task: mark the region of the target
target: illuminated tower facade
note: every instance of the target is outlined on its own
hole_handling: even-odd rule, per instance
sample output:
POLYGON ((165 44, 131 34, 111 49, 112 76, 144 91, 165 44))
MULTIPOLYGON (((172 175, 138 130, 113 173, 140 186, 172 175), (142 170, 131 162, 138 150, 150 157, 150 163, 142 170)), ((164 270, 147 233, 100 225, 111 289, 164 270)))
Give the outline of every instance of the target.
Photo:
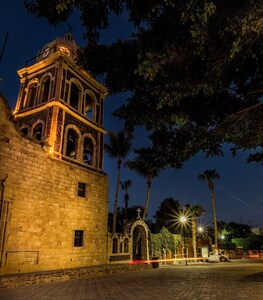
POLYGON ((102 172, 103 168, 103 150, 105 130, 103 128, 103 105, 104 99, 107 94, 107 89, 91 77, 89 73, 80 68, 76 63, 77 46, 71 34, 66 34, 64 38, 56 38, 53 42, 46 44, 37 56, 37 62, 18 71, 20 77, 21 85, 14 116, 17 121, 22 132, 26 135, 40 142, 44 143, 50 147, 50 154, 55 158, 81 165, 97 172, 102 172))
POLYGON ((108 263, 107 246, 108 190, 108 178, 103 170, 104 148, 103 105, 108 90, 93 78, 89 73, 81 68, 76 61, 78 48, 71 34, 66 34, 64 38, 59 37, 44 46, 37 56, 33 63, 18 71, 21 83, 16 106, 12 114, 4 98, 0 94, 0 172, 1 186, 0 225, 0 274, 18 273, 57 269, 73 268, 108 263))

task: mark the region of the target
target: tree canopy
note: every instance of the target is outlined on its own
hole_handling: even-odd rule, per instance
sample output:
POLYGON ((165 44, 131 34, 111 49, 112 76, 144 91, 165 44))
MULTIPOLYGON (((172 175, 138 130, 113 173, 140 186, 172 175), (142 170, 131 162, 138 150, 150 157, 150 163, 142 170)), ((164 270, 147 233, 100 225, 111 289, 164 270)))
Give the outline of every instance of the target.
POLYGON ((118 197, 120 181, 120 174, 121 166, 123 159, 127 156, 131 149, 131 139, 126 133, 124 130, 122 130, 118 132, 114 132, 112 131, 108 132, 109 136, 109 144, 105 144, 104 147, 106 151, 109 156, 116 159, 117 161, 117 177, 114 204, 113 225, 114 226, 112 226, 114 234, 116 232, 117 214, 118 197))
POLYGON ((154 178, 158 176, 160 172, 163 168, 163 166, 157 158, 156 154, 153 150, 152 148, 146 147, 138 150, 134 150, 134 152, 138 155, 132 160, 130 160, 125 163, 125 166, 136 172, 147 180, 147 192, 144 210, 143 209, 143 214, 142 219, 145 220, 147 213, 149 205, 150 199, 150 192, 152 181, 154 178))
POLYGON ((47 5, 45 0, 26 1, 29 12, 45 17, 54 25, 66 20, 75 9, 79 10, 88 45, 79 52, 79 60, 83 67, 95 74, 104 76, 106 84, 112 93, 129 91, 131 96, 114 114, 118 117, 125 120, 127 128, 144 127, 149 131, 149 137, 153 145, 158 144, 158 155, 163 157, 164 167, 181 167, 183 163, 201 150, 207 155, 223 155, 222 144, 231 143, 233 153, 239 150, 250 150, 249 161, 256 161, 263 164, 263 105, 262 101, 263 85, 263 9, 262 0, 237 0, 233 1, 223 0, 149 0, 145 1, 135 0, 95 0, 91 1, 77 0, 51 1, 55 5, 47 5), (99 31, 108 27, 111 13, 120 14, 125 9, 129 15, 129 19, 134 25, 134 34, 128 40, 117 40, 110 45, 98 45, 99 31))
POLYGON ((224 241, 231 241, 232 239, 239 238, 246 238, 252 236, 252 232, 250 226, 248 225, 243 224, 239 224, 234 222, 233 221, 228 223, 222 221, 218 223, 218 226, 220 234, 219 238, 224 241))
POLYGON ((178 217, 180 209, 180 205, 179 201, 172 198, 166 198, 161 202, 159 207, 156 211, 154 217, 154 221, 150 222, 149 225, 150 230, 154 233, 159 233, 162 228, 164 227, 168 229, 171 233, 180 233, 180 228, 179 230, 177 224, 176 220, 178 217))

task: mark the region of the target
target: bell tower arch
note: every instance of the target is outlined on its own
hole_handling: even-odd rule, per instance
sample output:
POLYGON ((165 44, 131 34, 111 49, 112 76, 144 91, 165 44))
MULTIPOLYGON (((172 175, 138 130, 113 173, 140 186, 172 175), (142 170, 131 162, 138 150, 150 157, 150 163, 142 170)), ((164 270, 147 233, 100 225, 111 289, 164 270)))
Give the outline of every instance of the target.
POLYGON ((14 117, 23 133, 38 142, 43 143, 49 146, 49 154, 55 159, 63 160, 70 163, 79 165, 97 172, 103 172, 104 135, 106 132, 103 126, 103 103, 108 92, 106 88, 98 82, 90 75, 88 71, 82 69, 76 62, 78 47, 72 35, 68 32, 64 38, 58 37, 53 41, 45 45, 39 52, 34 63, 23 68, 18 71, 20 78, 20 89, 14 113, 14 117))

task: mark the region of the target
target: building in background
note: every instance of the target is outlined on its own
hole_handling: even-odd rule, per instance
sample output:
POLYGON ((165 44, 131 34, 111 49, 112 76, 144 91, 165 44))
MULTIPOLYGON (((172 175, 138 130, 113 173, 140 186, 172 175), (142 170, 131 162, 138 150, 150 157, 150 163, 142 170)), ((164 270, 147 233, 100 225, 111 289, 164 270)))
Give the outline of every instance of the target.
POLYGON ((263 236, 263 228, 256 227, 252 227, 251 230, 253 234, 263 236))

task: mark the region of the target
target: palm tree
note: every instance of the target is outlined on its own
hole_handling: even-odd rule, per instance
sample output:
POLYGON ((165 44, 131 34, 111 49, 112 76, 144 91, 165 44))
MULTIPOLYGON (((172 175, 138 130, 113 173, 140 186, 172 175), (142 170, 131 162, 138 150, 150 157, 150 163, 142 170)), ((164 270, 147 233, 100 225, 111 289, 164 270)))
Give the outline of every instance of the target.
POLYGON ((212 169, 214 170, 205 170, 203 174, 198 175, 198 179, 202 181, 207 181, 210 190, 212 203, 213 212, 214 224, 215 245, 215 250, 218 250, 218 235, 217 224, 216 211, 215 202, 214 189, 214 185, 213 181, 220 178, 219 174, 216 173, 216 169, 212 169))
POLYGON ((117 212, 118 199, 118 195, 120 180, 120 174, 121 166, 123 159, 127 156, 131 149, 131 137, 126 134, 125 130, 120 130, 122 131, 116 132, 118 133, 111 131, 107 134, 109 134, 109 144, 105 144, 105 149, 108 155, 113 158, 117 159, 117 177, 116 188, 114 204, 113 221, 113 223, 112 230, 114 234, 116 232, 117 212))
POLYGON ((187 215, 189 214, 191 219, 192 233, 192 242, 193 246, 194 258, 197 258, 197 247, 196 230, 197 226, 196 223, 196 219, 206 212, 202 206, 200 205, 193 205, 191 206, 188 204, 184 206, 187 211, 187 215))
POLYGON ((124 230, 127 223, 127 211, 128 207, 129 197, 128 191, 131 186, 132 182, 130 179, 128 180, 126 180, 122 182, 122 181, 120 182, 122 190, 126 191, 125 192, 124 201, 125 206, 124 209, 123 226, 123 228, 124 230))
POLYGON ((136 171, 137 173, 147 179, 147 191, 145 205, 143 213, 142 219, 145 220, 147 213, 149 205, 150 195, 150 191, 151 187, 152 179, 158 176, 162 168, 160 165, 153 149, 149 147, 145 148, 142 148, 134 151, 137 155, 137 157, 133 160, 128 161, 125 163, 125 167, 126 166, 132 170, 136 171))

